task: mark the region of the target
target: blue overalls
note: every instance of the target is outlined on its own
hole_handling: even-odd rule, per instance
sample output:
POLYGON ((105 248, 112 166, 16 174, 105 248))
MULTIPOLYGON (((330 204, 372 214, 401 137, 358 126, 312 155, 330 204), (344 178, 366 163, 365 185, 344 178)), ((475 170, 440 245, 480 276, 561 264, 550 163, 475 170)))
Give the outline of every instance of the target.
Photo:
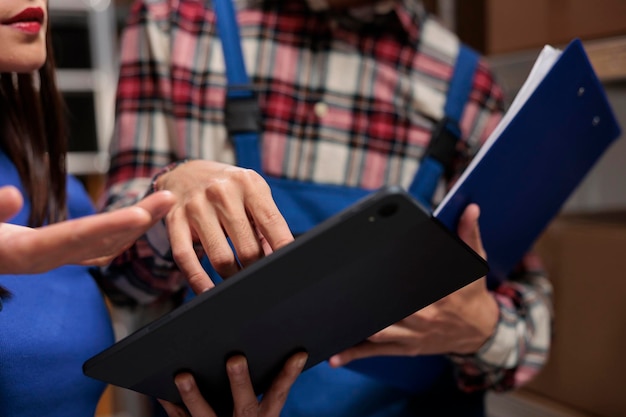
MULTIPOLYGON (((290 417, 297 416, 341 417, 352 416, 483 416, 482 393, 470 395, 460 393, 456 388, 452 367, 448 359, 440 355, 413 357, 383 357, 360 360, 340 369, 333 369, 325 362, 311 368, 302 374, 292 389, 282 415, 290 417)), ((264 176, 271 188, 274 200, 295 236, 303 233, 372 191, 361 188, 319 184, 271 177, 263 173, 259 146, 260 112, 253 88, 250 84, 244 65, 235 13, 231 0, 215 0, 214 5, 226 66, 228 85, 226 104, 226 126, 234 145, 238 165, 255 170, 264 176)), ((408 191, 426 208, 430 208, 432 197, 441 176, 453 157, 457 140, 460 135, 459 122, 471 88, 478 55, 462 45, 449 89, 444 111, 446 116, 438 125, 408 191)), ((212 277, 217 275, 207 261, 203 262, 212 277)))

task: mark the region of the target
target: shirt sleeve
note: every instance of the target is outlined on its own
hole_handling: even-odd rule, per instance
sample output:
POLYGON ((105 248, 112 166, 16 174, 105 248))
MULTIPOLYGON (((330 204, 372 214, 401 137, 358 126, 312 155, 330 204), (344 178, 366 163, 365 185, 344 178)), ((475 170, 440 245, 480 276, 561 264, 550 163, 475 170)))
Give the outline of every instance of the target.
MULTIPOLYGON (((475 355, 449 355, 455 365, 458 385, 464 391, 490 390, 505 391, 523 385, 539 372, 547 360, 552 334, 553 309, 552 302, 552 288, 538 255, 529 252, 507 280, 491 291, 499 306, 499 319, 494 333, 475 355)), ((461 125, 463 140, 453 179, 458 177, 501 119, 504 109, 502 93, 492 74, 485 63, 481 61, 474 79, 474 87, 464 113, 461 125)))
MULTIPOLYGON (((131 8, 121 43, 120 70, 116 99, 116 122, 110 149, 110 165, 104 194, 99 205, 102 210, 107 211, 134 204, 151 191, 151 184, 157 175, 172 168, 175 162, 187 157, 177 149, 175 123, 171 101, 170 46, 167 2, 160 0, 136 1, 131 8)), ((167 299, 185 290, 185 280, 173 261, 164 222, 159 222, 133 246, 117 258, 108 266, 99 270, 97 281, 115 304, 146 304, 167 299)))
POLYGON ((495 332, 475 355, 451 355, 451 359, 457 366, 457 380, 460 388, 467 392, 489 389, 497 391, 505 391, 524 385, 536 375, 546 362, 551 342, 553 314, 552 303, 552 287, 536 254, 528 254, 516 272, 492 292, 501 310, 495 332))

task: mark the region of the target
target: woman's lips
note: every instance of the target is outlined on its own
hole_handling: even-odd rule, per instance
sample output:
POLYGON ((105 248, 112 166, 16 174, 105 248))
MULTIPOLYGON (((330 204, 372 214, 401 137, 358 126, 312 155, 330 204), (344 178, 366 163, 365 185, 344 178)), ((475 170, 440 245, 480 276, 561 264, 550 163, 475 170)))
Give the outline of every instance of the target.
POLYGON ((45 16, 42 8, 27 8, 18 14, 1 23, 10 26, 18 30, 31 34, 36 34, 40 32, 45 16))

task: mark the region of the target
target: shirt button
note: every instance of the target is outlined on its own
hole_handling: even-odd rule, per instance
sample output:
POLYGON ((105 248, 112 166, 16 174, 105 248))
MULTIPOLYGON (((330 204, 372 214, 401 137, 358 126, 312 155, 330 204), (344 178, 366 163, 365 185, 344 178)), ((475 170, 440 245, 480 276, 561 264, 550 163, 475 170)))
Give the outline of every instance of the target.
POLYGON ((323 102, 317 102, 314 106, 314 111, 315 115, 319 118, 322 118, 327 114, 329 109, 327 104, 323 102))

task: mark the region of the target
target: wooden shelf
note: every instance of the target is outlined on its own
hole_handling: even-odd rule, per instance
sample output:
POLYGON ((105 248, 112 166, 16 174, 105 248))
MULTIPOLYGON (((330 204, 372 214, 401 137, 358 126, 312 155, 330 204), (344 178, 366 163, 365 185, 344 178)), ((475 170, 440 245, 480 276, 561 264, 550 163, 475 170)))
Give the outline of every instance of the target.
POLYGON ((626 36, 589 41, 583 42, 590 60, 600 80, 604 82, 609 82, 626 80, 626 36))

